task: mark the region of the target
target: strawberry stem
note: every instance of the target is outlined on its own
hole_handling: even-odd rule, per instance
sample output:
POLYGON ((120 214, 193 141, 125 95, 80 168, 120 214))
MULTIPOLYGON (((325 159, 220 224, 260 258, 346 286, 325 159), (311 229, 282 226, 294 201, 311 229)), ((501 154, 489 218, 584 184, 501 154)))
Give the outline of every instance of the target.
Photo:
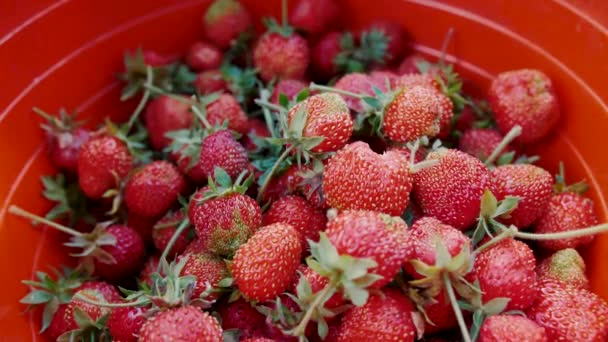
POLYGON ((306 328, 311 319, 313 314, 318 307, 327 301, 328 294, 335 289, 337 282, 336 280, 332 279, 325 288, 316 294, 316 298, 311 304, 306 313, 302 319, 293 331, 293 335, 297 337, 304 336, 306 328))
POLYGON ((199 108, 195 105, 192 105, 191 108, 192 111, 195 115, 202 123, 205 127, 207 129, 212 129, 213 127, 209 122, 206 117, 204 113, 201 112, 199 108))
MULTIPOLYGON (((145 107, 150 97, 150 89, 146 88, 135 110, 132 114, 128 122, 127 127, 127 132, 130 131, 134 124, 145 107)), ((152 84, 153 78, 152 68, 148 65, 146 68, 146 84, 152 84)))
POLYGON ((362 99, 366 97, 365 95, 359 94, 352 92, 327 86, 317 84, 313 82, 312 81, 309 88, 312 92, 314 90, 318 90, 326 92, 331 92, 346 96, 362 99))
POLYGON ((281 154, 269 172, 264 181, 258 192, 257 201, 261 202, 263 195, 271 180, 274 174, 279 167, 282 162, 289 154, 295 147, 295 145, 291 145, 281 154))
POLYGON ((447 53, 447 49, 452 39, 454 31, 454 27, 450 27, 447 32, 442 43, 440 54, 439 64, 443 66, 445 63, 447 53))
POLYGON ((480 246, 474 251, 474 255, 476 255, 480 253, 484 250, 489 248, 495 245, 501 241, 507 238, 511 238, 515 236, 516 230, 516 229, 512 227, 508 227, 510 228, 505 229, 499 234, 491 239, 491 240, 480 246))
POLYGON ((604 232, 608 231, 608 223, 598 225, 594 226, 575 230, 553 233, 540 234, 520 232, 514 232, 514 236, 521 239, 534 240, 553 240, 574 238, 584 236, 593 235, 604 232))
POLYGON ((77 237, 84 235, 77 231, 62 225, 39 216, 33 214, 24 210, 17 206, 13 205, 9 208, 9 212, 14 215, 29 219, 37 223, 42 223, 46 225, 56 229, 69 235, 77 237))
POLYGON ((82 301, 89 304, 94 305, 101 307, 119 308, 124 307, 134 307, 142 305, 149 304, 150 300, 146 299, 133 301, 134 302, 115 303, 111 303, 95 301, 79 293, 76 293, 73 298, 73 299, 77 300, 82 301))
POLYGON ((254 102, 258 105, 262 107, 266 107, 267 108, 281 113, 286 111, 286 109, 278 105, 272 103, 265 100, 259 99, 255 99, 254 102))
POLYGON ((515 125, 503 138, 502 140, 493 151, 484 163, 487 166, 491 165, 499 156, 508 145, 516 138, 521 135, 522 129, 520 125, 515 125))
POLYGON ((472 341, 461 311, 459 306, 448 274, 444 273, 442 276, 443 282, 449 299, 456 317, 464 342, 470 342, 472 341))
MULTIPOLYGON (((167 256, 179 237, 189 225, 189 221, 187 218, 183 220, 175 231, 162 253, 160 259, 162 260, 166 260, 167 256)), ((161 263, 160 262, 158 266, 159 272, 161 267, 161 263)))
POLYGON ((438 159, 433 159, 429 160, 425 160, 414 164, 410 164, 409 169, 410 169, 410 173, 415 173, 423 169, 431 167, 436 165, 440 162, 439 161, 438 159))

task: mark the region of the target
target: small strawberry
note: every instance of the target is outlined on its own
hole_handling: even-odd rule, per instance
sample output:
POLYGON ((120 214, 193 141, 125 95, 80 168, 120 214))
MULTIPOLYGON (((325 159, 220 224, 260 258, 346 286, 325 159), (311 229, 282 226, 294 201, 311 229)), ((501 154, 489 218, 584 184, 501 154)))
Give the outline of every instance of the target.
POLYGON ((493 111, 498 128, 504 135, 516 125, 522 126, 522 134, 517 138, 520 143, 531 143, 537 141, 549 134, 559 119, 560 114, 559 105, 550 79, 540 71, 529 69, 522 69, 501 73, 495 78, 489 90, 488 98, 493 111))
POLYGON ((406 158, 399 153, 390 151, 380 155, 372 151, 366 143, 356 142, 348 145, 334 155, 329 161, 323 173, 323 190, 329 205, 340 210, 352 209, 361 210, 373 210, 396 216, 401 215, 407 207, 409 202, 409 194, 412 188, 412 182, 406 158))
POLYGON ((305 89, 307 85, 303 81, 296 79, 283 79, 278 81, 278 82, 273 89, 271 96, 270 101, 275 104, 279 104, 279 95, 284 94, 289 101, 293 100, 301 91, 305 89))
MULTIPOLYGON (((138 280, 140 283, 144 283, 151 287, 153 286, 152 274, 156 273, 159 269, 160 259, 159 255, 151 255, 145 262, 138 276, 138 280)), ((165 274, 160 274, 163 276, 165 274)))
POLYGON ((292 34, 287 36, 274 32, 268 32, 260 38, 255 47, 253 54, 254 64, 259 70, 261 79, 269 81, 275 78, 282 79, 302 79, 306 71, 309 61, 309 48, 306 40, 297 34, 292 34))
POLYGON ((239 329, 242 333, 241 338, 248 338, 260 335, 264 325, 265 325, 265 317, 253 307, 250 303, 241 298, 233 302, 221 302, 218 306, 217 311, 221 318, 222 326, 223 330, 234 329, 239 329))
POLYGON ((169 64, 173 62, 175 58, 174 57, 166 56, 162 55, 155 51, 149 50, 143 50, 142 52, 143 60, 145 64, 153 67, 158 67, 163 66, 169 64))
POLYGON ((181 257, 188 258, 182 271, 182 275, 191 275, 195 277, 196 281, 193 292, 193 298, 199 298, 204 292, 206 296, 204 300, 214 300, 218 298, 221 293, 213 292, 207 293, 209 289, 217 288, 220 281, 228 276, 229 274, 226 264, 222 259, 210 255, 200 254, 185 254, 181 257))
POLYGON ((81 147, 78 159, 78 175, 80 187, 87 196, 94 199, 100 199, 109 190, 117 187, 119 181, 126 176, 132 166, 133 158, 125 143, 117 138, 112 136, 102 136, 90 140, 83 144, 81 147))
POLYGON ((196 71, 202 71, 216 69, 220 67, 222 63, 223 57, 222 51, 213 45, 203 41, 197 41, 191 45, 185 57, 186 63, 189 67, 196 71))
POLYGON ((221 71, 217 70, 208 70, 197 74, 196 78, 193 83, 193 85, 197 92, 202 95, 207 95, 216 92, 221 92, 229 90, 228 85, 221 71))
MULTIPOLYGON (((459 145, 460 150, 477 158, 485 162, 487 159, 503 140, 503 136, 498 131, 493 129, 477 128, 472 128, 465 131, 460 138, 459 145)), ((507 148, 504 153, 510 152, 510 149, 507 148)))
POLYGON ((198 341, 219 342, 223 341, 222 334, 222 330, 218 322, 214 317, 194 306, 189 305, 171 309, 159 313, 146 321, 141 329, 139 340, 141 342, 172 341, 198 341))
MULTIPOLYGON (((370 95, 370 96, 374 94, 373 88, 374 82, 370 76, 362 73, 352 73, 345 75, 338 80, 334 86, 337 89, 351 92, 357 94, 370 95)), ((350 109, 356 112, 362 112, 367 106, 362 100, 354 97, 346 96, 344 99, 350 109)))
POLYGON ((478 341, 481 342, 518 342, 522 341, 533 342, 547 342, 547 336, 544 328, 528 318, 516 315, 496 315, 486 319, 483 324, 480 331, 478 341))
POLYGON ((339 11, 339 7, 334 0, 300 0, 290 12, 289 21, 293 26, 310 34, 320 34, 326 32, 330 27, 334 26, 338 18, 339 11))
POLYGON ((293 278, 301 256, 302 248, 299 235, 294 228, 287 224, 279 223, 260 228, 249 240, 238 249, 234 257, 231 270, 236 285, 243 295, 250 300, 263 301, 273 299, 288 288, 293 278))
POLYGON ((381 294, 371 296, 367 303, 360 307, 355 307, 346 312, 343 318, 339 331, 338 342, 357 341, 414 341, 417 337, 417 331, 413 317, 415 313, 415 309, 411 302, 401 293, 398 290, 386 288, 381 294))
POLYGON ((536 271, 540 282, 544 280, 558 282, 566 285, 570 285, 578 288, 589 289, 589 281, 586 275, 586 266, 584 260, 576 250, 572 248, 567 248, 556 252, 538 264, 536 271))
MULTIPOLYGON (((153 229, 152 234, 154 245, 161 253, 167 248, 169 243, 179 226, 184 223, 186 216, 182 211, 176 211, 170 212, 167 215, 157 222, 153 229)), ((189 230, 185 229, 181 234, 179 234, 173 245, 166 255, 170 258, 172 258, 184 252, 190 242, 189 234, 189 230)))
POLYGON ((206 38, 219 47, 224 49, 230 46, 232 42, 236 40, 239 35, 247 31, 252 25, 252 19, 248 12, 238 0, 215 0, 208 8, 203 18, 203 25, 206 38))
POLYGON ((161 150, 170 144, 171 140, 166 134, 171 131, 189 128, 192 124, 193 120, 190 111, 190 105, 186 97, 182 97, 184 100, 179 100, 171 96, 165 95, 161 95, 148 103, 144 114, 146 119, 146 126, 152 147, 157 150, 161 150))
POLYGON ((516 164, 499 166, 491 171, 492 179, 489 188, 499 201, 508 196, 514 196, 519 198, 517 207, 509 214, 509 218, 500 219, 506 224, 512 224, 518 227, 523 228, 527 227, 537 220, 545 212, 552 195, 552 187, 553 183, 552 176, 545 170, 537 166, 529 164, 516 164))
POLYGON ((473 224, 479 215, 482 195, 490 179, 490 174, 487 168, 477 159, 457 150, 442 149, 431 153, 427 156, 427 160, 438 160, 438 164, 418 171, 414 173, 413 190, 414 199, 424 214, 435 218, 458 229, 463 230, 473 224))
POLYGON ((443 110, 440 104, 437 91, 432 90, 427 87, 417 86, 409 88, 405 88, 398 90, 394 98, 385 108, 382 129, 387 138, 396 142, 408 142, 413 141, 424 136, 434 136, 439 133, 441 120, 443 114, 443 110))
MULTIPOLYGON (((387 21, 375 21, 368 25, 365 31, 372 32, 379 32, 385 37, 387 42, 386 53, 384 60, 385 64, 390 64, 395 61, 399 60, 402 56, 407 46, 407 41, 405 31, 398 23, 387 21)), ((364 39, 360 35, 359 39, 364 39)))
POLYGON ((186 182, 183 176, 174 165, 166 161, 155 161, 142 168, 129 178, 125 187, 124 196, 125 204, 130 211, 142 216, 151 217, 161 217, 166 213, 177 200, 180 195, 186 188, 186 182))
POLYGON ((206 106, 206 117, 211 125, 222 125, 226 120, 228 128, 242 134, 246 133, 248 129, 247 120, 247 116, 240 106, 235 97, 229 94, 221 94, 218 98, 206 106))
POLYGON ((145 307, 118 307, 113 309, 109 316, 107 324, 110 334, 115 341, 126 342, 137 342, 143 325, 147 320, 146 314, 148 309, 145 307))

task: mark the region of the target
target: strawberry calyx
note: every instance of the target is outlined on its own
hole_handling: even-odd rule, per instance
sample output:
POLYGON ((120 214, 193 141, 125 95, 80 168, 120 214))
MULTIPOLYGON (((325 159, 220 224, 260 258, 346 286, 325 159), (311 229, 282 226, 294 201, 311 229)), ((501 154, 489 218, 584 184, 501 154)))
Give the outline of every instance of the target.
POLYGON ((236 66, 231 64, 225 64, 220 69, 224 79, 227 81, 230 92, 234 95, 238 102, 246 108, 251 98, 255 93, 260 82, 257 76, 257 70, 253 68, 236 66))
POLYGON ((70 227, 74 227, 77 222, 81 220, 89 224, 95 224, 95 219, 87 212, 87 198, 80 188, 77 181, 72 182, 68 182, 63 173, 59 173, 54 176, 42 176, 41 181, 44 187, 43 196, 52 202, 56 202, 55 206, 46 213, 45 218, 50 220, 67 219, 70 227))
MULTIPOLYGON (((472 313, 472 323, 469 332, 470 336, 473 341, 476 341, 479 335, 483 323, 488 317, 500 314, 520 314, 525 316, 524 312, 516 311, 512 311, 504 312, 511 299, 503 297, 494 298, 486 303, 482 303, 481 293, 479 293, 466 301, 459 301, 458 303, 461 309, 472 313)), ((474 285, 479 287, 477 280, 474 285)))
POLYGON ((63 342, 83 340, 96 341, 111 341, 107 327, 107 321, 109 317, 110 310, 100 305, 100 313, 99 317, 91 317, 85 310, 75 303, 84 301, 83 305, 87 305, 91 302, 106 303, 106 301, 102 294, 96 290, 86 289, 77 292, 73 297, 70 305, 73 305, 72 314, 78 328, 67 332, 58 337, 56 341, 63 342))
POLYGON ((125 124, 118 125, 114 123, 108 118, 106 118, 105 126, 101 129, 108 135, 113 136, 124 142, 127 148, 131 154, 139 164, 146 164, 152 161, 153 152, 148 147, 146 143, 145 143, 148 137, 148 132, 142 123, 136 120, 133 127, 130 122, 125 124))
POLYGON ((39 108, 35 107, 32 110, 46 120, 46 123, 41 124, 41 128, 50 135, 57 136, 61 142, 61 137, 65 134, 71 134, 75 128, 81 127, 83 123, 76 120, 77 112, 68 113, 66 109, 61 108, 57 116, 49 114, 39 108))
POLYGON ((383 31, 374 29, 367 31, 363 31, 360 36, 358 43, 351 32, 344 33, 340 38, 340 53, 335 57, 334 62, 339 72, 348 73, 365 71, 370 65, 374 64, 381 65, 385 64, 385 58, 387 54, 389 39, 383 31))
POLYGON ((555 193, 557 194, 561 193, 572 192, 581 195, 585 193, 589 189, 589 185, 583 180, 569 185, 568 186, 566 182, 565 171, 564 163, 560 161, 559 166, 559 172, 555 176, 555 183, 553 187, 555 193))
MULTIPOLYGON (((289 330, 296 326, 303 316, 303 312, 295 312, 288 306, 284 304, 280 295, 274 300, 270 301, 264 305, 258 305, 255 307, 257 311, 267 317, 266 321, 271 324, 285 334, 289 334, 289 330)), ((291 299, 295 298, 291 295, 287 294, 291 299)))
POLYGON ((487 236, 492 238, 497 234, 507 229, 505 225, 499 222, 498 219, 505 218, 510 218, 510 214, 516 209, 520 198, 513 196, 507 196, 499 202, 489 189, 486 189, 481 199, 480 210, 480 215, 478 219, 478 224, 472 232, 469 232, 474 247, 476 246, 487 236))
POLYGON ((210 188, 203 193, 203 197, 199 202, 199 204, 205 201, 216 198, 224 197, 233 194, 245 194, 248 188, 253 182, 253 174, 247 175, 249 172, 246 170, 240 173, 233 183, 227 172, 221 168, 216 166, 214 169, 214 174, 213 179, 210 175, 208 178, 208 188, 210 188))

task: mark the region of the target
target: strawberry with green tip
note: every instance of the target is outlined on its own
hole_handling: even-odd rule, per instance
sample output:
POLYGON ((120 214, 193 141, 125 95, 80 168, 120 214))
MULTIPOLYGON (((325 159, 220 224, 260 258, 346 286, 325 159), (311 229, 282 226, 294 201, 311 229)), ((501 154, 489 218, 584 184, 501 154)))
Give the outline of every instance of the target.
POLYGON ((223 341, 222 330, 216 318, 194 306, 189 305, 171 309, 159 313, 146 321, 141 329, 139 340, 141 342, 172 341, 198 341, 219 342, 223 341))
POLYGON ((547 342, 548 340, 544 328, 528 318, 517 315, 497 315, 487 318, 484 322, 481 328, 478 340, 480 342, 518 342, 522 341, 533 342, 547 342))
POLYGON ((552 281, 584 289, 589 289, 589 281, 586 275, 586 266, 584 260, 576 250, 572 248, 566 248, 558 251, 539 263, 536 269, 537 274, 540 281, 552 281))
POLYGON ((231 43, 237 39, 239 35, 247 31, 252 26, 252 20, 250 14, 238 0, 215 0, 207 9, 203 17, 203 26, 206 38, 220 48, 225 48, 229 47, 231 43))
POLYGON ((205 297, 203 299, 210 301, 217 299, 222 294, 211 290, 217 289, 221 280, 229 276, 228 269, 223 259, 210 255, 189 253, 182 256, 181 257, 188 259, 183 268, 182 275, 190 275, 196 277, 196 282, 192 294, 193 298, 200 298, 204 293, 205 297))

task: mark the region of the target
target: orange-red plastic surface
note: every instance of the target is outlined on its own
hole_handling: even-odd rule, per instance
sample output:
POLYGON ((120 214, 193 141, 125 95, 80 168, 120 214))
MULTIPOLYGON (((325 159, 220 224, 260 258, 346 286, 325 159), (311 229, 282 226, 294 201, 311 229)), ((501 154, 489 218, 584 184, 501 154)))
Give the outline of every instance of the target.
MULTIPOLYGON (((76 109, 93 124, 106 115, 116 118, 127 117, 134 104, 119 102, 120 85, 113 76, 120 70, 124 50, 141 46, 168 54, 175 54, 185 50, 188 44, 202 37, 201 16, 209 1, 148 0, 144 1, 36 0, 2 0, 0 4, 0 269, 2 284, 0 299, 0 340, 15 341, 37 340, 38 325, 17 301, 27 292, 19 280, 31 278, 34 271, 66 260, 60 245, 62 237, 46 229, 33 228, 23 220, 6 214, 11 203, 41 214, 51 206, 41 196, 40 176, 53 171, 45 154, 39 118, 30 110, 34 105, 53 113, 61 107, 76 109)), ((529 149, 542 155, 540 164, 554 172, 560 159, 566 162, 569 180, 586 179, 592 186, 591 193, 602 220, 606 221, 608 212, 608 154, 605 149, 608 143, 608 9, 604 1, 562 0, 531 1, 527 0, 495 1, 459 0, 342 0, 342 19, 347 26, 357 28, 374 19, 383 18, 401 23, 412 39, 411 48, 436 57, 448 28, 456 29, 448 51, 449 59, 457 64, 458 70, 467 80, 467 87, 480 94, 484 93, 493 75, 505 70, 527 67, 542 69, 554 82, 564 115, 556 132, 542 144, 529 149)), ((594 290, 608 299, 608 236, 603 236, 584 251, 594 290)), ((245 4, 255 16, 279 14, 279 1, 245 0, 245 4)))

